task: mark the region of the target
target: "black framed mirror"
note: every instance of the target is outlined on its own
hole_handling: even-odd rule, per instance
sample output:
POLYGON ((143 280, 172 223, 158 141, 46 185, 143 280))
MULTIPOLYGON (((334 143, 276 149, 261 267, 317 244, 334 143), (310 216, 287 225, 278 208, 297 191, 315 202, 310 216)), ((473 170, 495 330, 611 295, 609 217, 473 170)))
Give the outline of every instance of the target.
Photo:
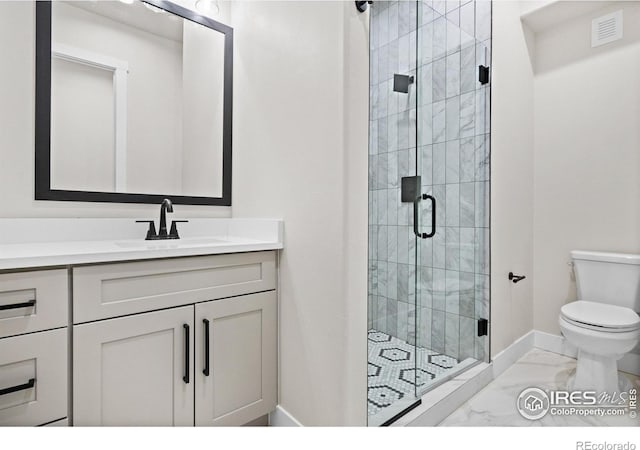
POLYGON ((132 203, 160 203, 165 197, 177 204, 231 206, 232 148, 233 28, 170 2, 159 0, 132 0, 125 2, 116 0, 95 2, 59 1, 36 1, 35 196, 37 200, 132 203))

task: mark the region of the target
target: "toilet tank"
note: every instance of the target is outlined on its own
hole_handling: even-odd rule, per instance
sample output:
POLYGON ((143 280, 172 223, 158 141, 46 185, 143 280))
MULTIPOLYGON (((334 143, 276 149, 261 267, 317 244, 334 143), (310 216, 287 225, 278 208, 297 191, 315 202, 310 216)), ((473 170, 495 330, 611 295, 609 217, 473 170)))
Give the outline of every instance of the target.
POLYGON ((578 299, 583 300, 611 304, 629 308, 640 313, 640 255, 584 251, 571 251, 576 279, 578 299))

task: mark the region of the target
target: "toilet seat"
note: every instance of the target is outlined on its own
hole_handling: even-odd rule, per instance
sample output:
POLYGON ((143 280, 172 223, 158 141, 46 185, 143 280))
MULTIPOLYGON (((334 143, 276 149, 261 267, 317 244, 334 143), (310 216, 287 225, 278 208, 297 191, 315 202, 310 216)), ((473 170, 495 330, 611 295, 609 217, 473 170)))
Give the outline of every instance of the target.
POLYGON ((640 316, 634 311, 628 308, 607 304, 580 300, 564 305, 561 309, 561 317, 568 322, 576 326, 593 330, 604 332, 623 332, 634 331, 640 329, 640 316))

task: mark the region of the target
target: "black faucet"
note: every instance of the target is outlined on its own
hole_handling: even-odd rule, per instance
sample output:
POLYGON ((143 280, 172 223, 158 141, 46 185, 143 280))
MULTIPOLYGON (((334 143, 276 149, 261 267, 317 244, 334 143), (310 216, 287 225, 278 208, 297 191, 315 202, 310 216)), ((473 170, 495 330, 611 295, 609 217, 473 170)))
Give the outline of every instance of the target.
POLYGON ((159 239, 170 239, 169 235, 167 231, 166 218, 166 212, 173 213, 173 206, 171 200, 165 198, 161 205, 160 217, 160 221, 158 235, 159 239))
POLYGON ((186 220, 172 220, 171 229, 167 233, 166 217, 166 213, 173 213, 173 206, 171 200, 167 199, 164 199, 161 205, 160 218, 160 224, 158 233, 156 235, 155 225, 153 220, 138 220, 135 222, 149 223, 149 228, 146 236, 146 240, 180 239, 177 228, 177 223, 182 223, 189 222, 186 220))

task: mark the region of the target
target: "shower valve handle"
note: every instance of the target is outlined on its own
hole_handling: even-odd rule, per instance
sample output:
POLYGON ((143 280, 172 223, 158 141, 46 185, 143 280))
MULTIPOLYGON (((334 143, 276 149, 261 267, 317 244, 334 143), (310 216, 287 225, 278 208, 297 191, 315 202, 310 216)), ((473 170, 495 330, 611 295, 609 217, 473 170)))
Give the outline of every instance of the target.
POLYGON ((413 203, 413 224, 414 234, 419 238, 425 239, 433 237, 436 232, 436 201, 434 197, 430 195, 420 193, 421 187, 421 176, 401 177, 401 202, 406 203, 413 203), (431 229, 430 233, 421 233, 419 230, 419 204, 421 200, 428 200, 432 202, 432 212, 431 229))

